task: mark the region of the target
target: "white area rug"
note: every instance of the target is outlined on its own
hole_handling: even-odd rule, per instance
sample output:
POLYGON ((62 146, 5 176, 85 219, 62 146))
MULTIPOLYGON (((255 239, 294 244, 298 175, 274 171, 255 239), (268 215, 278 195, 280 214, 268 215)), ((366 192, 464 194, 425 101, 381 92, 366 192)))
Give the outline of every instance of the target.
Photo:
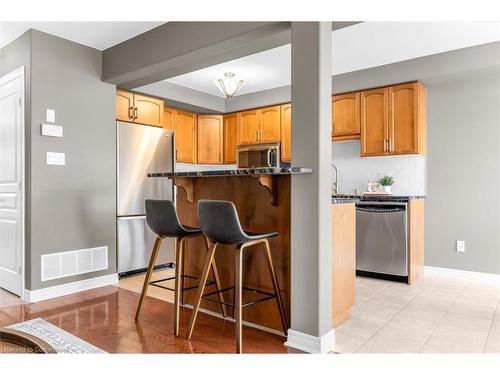
POLYGON ((11 325, 5 328, 21 331, 37 337, 47 342, 55 349, 58 354, 85 354, 106 353, 106 352, 79 338, 63 330, 40 318, 31 320, 11 325))

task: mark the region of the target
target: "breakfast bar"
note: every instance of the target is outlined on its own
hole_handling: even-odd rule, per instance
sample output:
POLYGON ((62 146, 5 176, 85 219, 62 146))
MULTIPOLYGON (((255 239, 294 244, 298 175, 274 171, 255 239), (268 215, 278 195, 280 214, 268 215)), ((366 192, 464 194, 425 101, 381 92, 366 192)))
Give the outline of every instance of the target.
MULTIPOLYGON (((258 233, 279 232, 278 236, 270 239, 272 257, 286 314, 290 318, 290 261, 291 203, 291 177, 313 172, 310 168, 290 167, 288 168, 263 168, 193 172, 149 173, 148 177, 163 177, 172 179, 177 188, 176 205, 179 218, 184 225, 198 227, 197 202, 202 199, 224 200, 233 202, 237 210, 242 227, 246 231, 258 233)), ((260 251, 250 250, 244 254, 243 284, 249 288, 272 292, 273 286, 267 270, 266 259, 260 251)), ((280 317, 274 301, 270 300, 249 307, 243 310, 243 320, 261 326, 279 331, 281 327, 280 317)), ((184 274, 189 275, 201 275, 206 252, 206 245, 201 237, 188 240, 184 263, 184 274)), ((234 285, 234 252, 228 245, 221 245, 220 251, 216 253, 216 263, 219 270, 222 288, 234 285)), ((184 292, 182 297, 184 305, 192 305, 196 294, 196 288, 184 292)), ((220 305, 203 299, 201 308, 220 314, 220 305)), ((233 298, 233 291, 226 291, 223 298, 230 302, 233 298)), ((250 300, 256 297, 243 293, 243 301, 250 300)), ((185 279, 185 283, 196 285, 196 281, 185 279)), ((206 287, 207 293, 214 290, 214 285, 206 287)), ((232 309, 228 308, 228 315, 232 316, 232 309)))

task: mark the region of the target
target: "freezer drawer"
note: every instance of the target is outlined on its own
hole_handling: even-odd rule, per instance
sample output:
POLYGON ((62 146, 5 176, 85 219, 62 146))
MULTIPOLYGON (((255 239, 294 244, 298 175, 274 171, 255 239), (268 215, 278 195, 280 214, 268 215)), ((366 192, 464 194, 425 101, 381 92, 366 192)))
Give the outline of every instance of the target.
POLYGON ((390 275, 403 276, 408 276, 407 263, 407 214, 406 207, 374 207, 367 206, 363 207, 357 207, 356 216, 356 270, 390 275))
MULTIPOLYGON (((146 221, 145 216, 137 216, 133 217, 117 218, 118 246, 118 273, 123 273, 137 270, 147 268, 156 236, 148 227, 146 221)), ((162 246, 159 253, 156 264, 164 264, 174 262, 175 258, 175 248, 174 240, 170 238, 165 238, 162 243, 162 246)))

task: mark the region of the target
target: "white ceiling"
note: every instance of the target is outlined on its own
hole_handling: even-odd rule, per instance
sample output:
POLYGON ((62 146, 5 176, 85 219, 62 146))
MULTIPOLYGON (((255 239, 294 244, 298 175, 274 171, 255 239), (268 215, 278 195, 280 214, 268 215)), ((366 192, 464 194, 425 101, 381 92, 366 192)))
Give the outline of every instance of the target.
POLYGON ((133 37, 158 26, 164 22, 0 22, 0 48, 9 43, 27 30, 31 28, 61 37, 96 49, 103 50, 133 37))
MULTIPOLYGON (((500 40, 500 22, 364 22, 349 27, 333 31, 333 75, 350 72, 458 49, 500 40)), ((172 78, 166 81, 214 95, 223 96, 213 83, 226 72, 233 72, 246 81, 239 94, 244 94, 289 85, 291 73, 290 44, 172 78)))

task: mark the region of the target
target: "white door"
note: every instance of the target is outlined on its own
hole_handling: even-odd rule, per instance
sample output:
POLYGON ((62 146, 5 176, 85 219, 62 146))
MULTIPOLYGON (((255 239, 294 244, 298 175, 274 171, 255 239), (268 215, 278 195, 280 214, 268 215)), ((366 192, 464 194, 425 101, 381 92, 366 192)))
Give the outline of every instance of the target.
POLYGON ((23 108, 24 86, 24 67, 0 78, 0 287, 20 296, 23 288, 23 219, 23 196, 22 192, 23 164, 23 131, 24 121, 23 108))

